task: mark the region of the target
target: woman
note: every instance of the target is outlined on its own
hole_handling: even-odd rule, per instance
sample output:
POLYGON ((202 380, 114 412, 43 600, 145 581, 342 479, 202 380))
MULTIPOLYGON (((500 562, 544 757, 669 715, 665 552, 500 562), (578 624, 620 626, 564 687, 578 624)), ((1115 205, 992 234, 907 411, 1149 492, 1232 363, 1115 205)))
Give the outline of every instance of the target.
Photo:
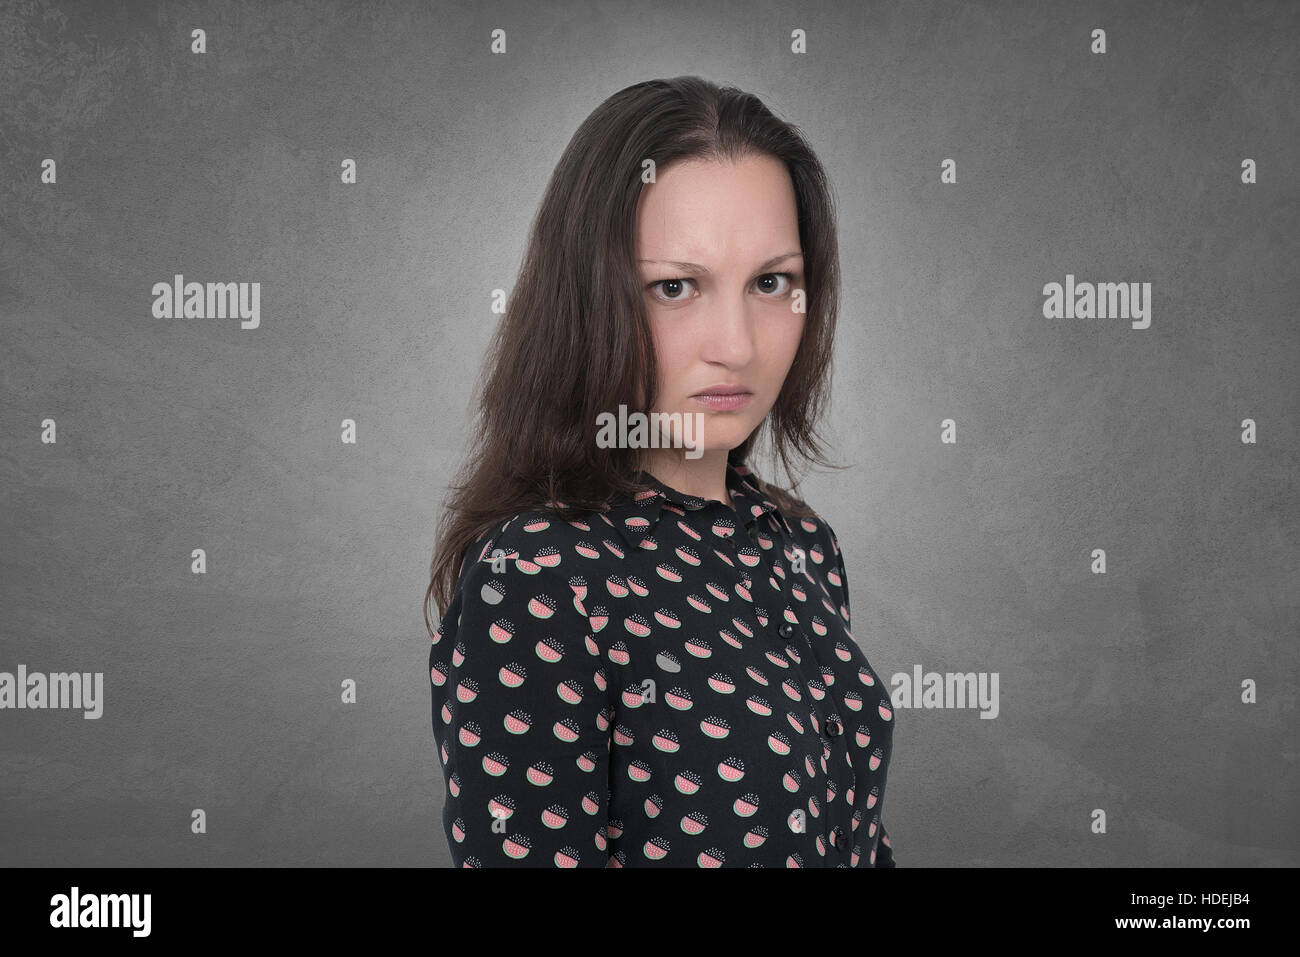
POLYGON ((474 449, 442 519, 426 602, 434 735, 447 788, 442 818, 455 866, 895 866, 881 815, 893 726, 889 694, 850 634, 848 583, 835 532, 795 495, 761 481, 745 463, 764 422, 788 474, 790 450, 826 465, 814 428, 827 393, 839 283, 833 206, 823 169, 795 128, 777 119, 752 95, 685 76, 631 85, 602 103, 575 133, 547 186, 516 287, 491 349, 474 449), (680 416, 649 445, 643 432, 608 442, 608 423, 638 411, 680 416), (434 631, 427 613, 432 596, 442 617, 434 631))

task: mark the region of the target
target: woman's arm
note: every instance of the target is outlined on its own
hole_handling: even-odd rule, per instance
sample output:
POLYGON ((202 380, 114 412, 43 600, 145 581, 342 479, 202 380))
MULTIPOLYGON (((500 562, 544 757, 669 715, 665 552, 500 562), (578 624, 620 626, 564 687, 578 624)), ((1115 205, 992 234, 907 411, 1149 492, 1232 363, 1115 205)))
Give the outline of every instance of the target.
POLYGON ((457 590, 430 655, 434 731, 447 787, 443 821, 454 864, 461 866, 605 867, 608 863, 607 828, 610 721, 602 663, 585 611, 569 585, 562 552, 553 550, 560 563, 546 566, 531 561, 547 537, 523 531, 526 518, 517 517, 496 531, 481 561, 482 544, 471 545, 457 590), (499 547, 507 557, 494 571, 491 555, 499 547))

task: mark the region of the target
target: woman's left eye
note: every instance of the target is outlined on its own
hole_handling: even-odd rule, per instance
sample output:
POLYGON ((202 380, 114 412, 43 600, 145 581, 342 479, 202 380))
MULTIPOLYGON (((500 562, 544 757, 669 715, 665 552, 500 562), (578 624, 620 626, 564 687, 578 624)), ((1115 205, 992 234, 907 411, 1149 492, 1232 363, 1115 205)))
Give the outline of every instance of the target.
POLYGON ((756 281, 759 286, 761 291, 771 295, 780 295, 787 291, 793 282, 793 275, 789 273, 776 273, 763 275, 756 281), (777 289, 765 288, 762 284, 772 280, 784 280, 785 286, 777 289))

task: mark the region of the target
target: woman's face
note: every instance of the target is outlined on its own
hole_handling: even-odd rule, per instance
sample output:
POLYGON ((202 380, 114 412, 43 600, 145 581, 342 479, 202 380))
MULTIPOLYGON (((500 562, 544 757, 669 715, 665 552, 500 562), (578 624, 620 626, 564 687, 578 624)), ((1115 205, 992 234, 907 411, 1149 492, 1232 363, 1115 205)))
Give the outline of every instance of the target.
POLYGON ((658 172, 657 181, 647 186, 638 201, 637 252, 646 308, 654 339, 658 366, 658 400, 652 412, 703 413, 701 447, 704 452, 737 448, 757 428, 775 402, 800 343, 805 319, 802 301, 796 310, 795 290, 805 288, 794 189, 785 165, 770 157, 749 157, 737 164, 697 161, 683 161, 658 172), (741 400, 704 398, 700 395, 722 384, 748 390, 741 400))

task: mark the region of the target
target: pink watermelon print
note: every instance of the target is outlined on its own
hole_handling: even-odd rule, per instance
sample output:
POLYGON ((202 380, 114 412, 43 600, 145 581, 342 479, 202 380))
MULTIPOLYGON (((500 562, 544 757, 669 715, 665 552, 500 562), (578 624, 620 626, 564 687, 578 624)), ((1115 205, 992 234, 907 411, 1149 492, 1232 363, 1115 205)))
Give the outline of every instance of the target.
POLYGON ((896 717, 886 687, 851 633, 847 575, 836 534, 821 517, 785 514, 763 494, 747 466, 728 466, 726 480, 733 507, 680 493, 642 472, 643 492, 574 521, 543 508, 514 516, 487 530, 470 546, 453 601, 436 629, 428 658, 434 740, 444 782, 442 826, 455 867, 894 867, 893 848, 881 817, 896 717), (497 548, 510 557, 496 573, 490 557, 497 548))

